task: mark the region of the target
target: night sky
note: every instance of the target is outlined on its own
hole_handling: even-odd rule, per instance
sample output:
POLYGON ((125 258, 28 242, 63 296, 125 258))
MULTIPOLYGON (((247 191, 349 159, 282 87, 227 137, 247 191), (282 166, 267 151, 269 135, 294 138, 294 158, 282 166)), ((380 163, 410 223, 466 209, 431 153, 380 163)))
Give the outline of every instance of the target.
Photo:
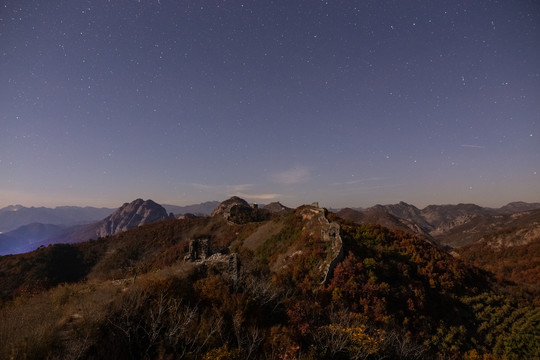
POLYGON ((30 206, 85 205, 115 207, 139 197, 163 203, 183 205, 240 196, 251 202, 267 203, 277 200, 290 207, 315 201, 326 207, 367 206, 405 201, 414 205, 471 203, 497 207, 512 201, 540 201, 540 3, 536 1, 319 1, 311 0, 203 1, 141 0, 59 1, 2 0, 0 11, 0 207, 15 204, 30 206))

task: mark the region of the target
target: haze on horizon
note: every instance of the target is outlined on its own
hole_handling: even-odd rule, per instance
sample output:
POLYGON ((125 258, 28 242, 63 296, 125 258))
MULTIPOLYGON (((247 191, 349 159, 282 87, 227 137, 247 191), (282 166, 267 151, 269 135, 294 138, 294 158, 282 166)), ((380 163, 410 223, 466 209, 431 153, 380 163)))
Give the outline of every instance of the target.
POLYGON ((0 207, 16 204, 51 207, 64 205, 116 207, 140 197, 164 204, 186 205, 238 196, 259 204, 277 201, 292 207, 315 201, 326 207, 361 207, 405 201, 420 208, 430 204, 475 203, 482 206, 499 207, 513 201, 540 202, 540 4, 535 2, 502 2, 483 0, 474 2, 436 1, 395 2, 387 1, 192 1, 122 0, 102 3, 40 2, 25 0, 2 5, 0 18, 0 207))

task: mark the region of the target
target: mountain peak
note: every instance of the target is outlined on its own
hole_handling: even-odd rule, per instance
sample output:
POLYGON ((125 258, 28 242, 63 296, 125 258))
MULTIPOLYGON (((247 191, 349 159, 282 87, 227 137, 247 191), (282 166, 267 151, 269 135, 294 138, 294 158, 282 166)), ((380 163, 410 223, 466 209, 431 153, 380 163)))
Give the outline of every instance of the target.
POLYGON ((139 198, 129 203, 125 203, 115 212, 103 220, 101 225, 97 231, 97 236, 105 236, 115 234, 143 225, 167 219, 169 216, 166 210, 160 205, 149 199, 145 200, 139 198))

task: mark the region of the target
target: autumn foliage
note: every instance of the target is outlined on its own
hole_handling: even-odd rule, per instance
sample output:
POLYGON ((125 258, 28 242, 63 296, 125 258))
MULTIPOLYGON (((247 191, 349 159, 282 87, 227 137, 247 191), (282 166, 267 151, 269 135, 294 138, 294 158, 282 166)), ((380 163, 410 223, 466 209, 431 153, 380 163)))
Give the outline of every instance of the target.
POLYGON ((53 359, 347 359, 529 359, 540 358, 540 311, 534 303, 505 292, 488 274, 457 259, 425 239, 381 227, 347 222, 329 214, 331 220, 340 224, 345 256, 327 282, 322 281, 329 245, 320 237, 320 229, 293 211, 284 215, 232 225, 219 218, 172 220, 147 226, 112 237, 75 245, 57 245, 40 249, 28 254, 0 258, 0 280, 2 295, 0 307, 0 358, 53 359), (214 251, 236 252, 240 262, 238 274, 234 276, 211 264, 193 264, 182 261, 188 249, 188 240, 197 237, 211 238, 214 251), (254 250, 243 247, 243 241, 267 221, 280 222, 280 231, 254 250))

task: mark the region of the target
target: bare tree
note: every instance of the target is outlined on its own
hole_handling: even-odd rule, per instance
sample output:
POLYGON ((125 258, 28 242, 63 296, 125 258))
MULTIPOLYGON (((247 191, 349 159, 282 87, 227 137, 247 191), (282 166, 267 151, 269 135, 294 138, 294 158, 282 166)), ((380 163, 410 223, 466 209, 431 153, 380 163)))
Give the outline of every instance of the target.
POLYGON ((350 336, 345 332, 341 331, 342 328, 331 325, 321 327, 317 328, 312 334, 314 341, 318 346, 326 350, 333 359, 337 354, 345 352, 350 342, 350 336))
POLYGON ((133 347, 137 340, 137 333, 141 326, 143 319, 138 314, 138 310, 142 308, 148 299, 140 292, 133 291, 129 293, 124 300, 117 316, 111 317, 106 320, 127 339, 130 356, 133 358, 133 347))
POLYGON ((159 346, 166 346, 173 349, 180 359, 189 354, 197 355, 204 350, 210 340, 217 334, 221 334, 223 327, 223 322, 222 318, 213 313, 201 314, 197 305, 193 306, 182 304, 182 300, 168 297, 166 292, 160 292, 156 298, 152 301, 140 292, 133 292, 123 303, 118 314, 108 319, 109 323, 127 339, 131 357, 135 354, 134 349, 138 346, 144 346, 144 357, 152 357, 152 352, 159 346))
POLYGON ((146 336, 148 340, 148 345, 145 354, 149 353, 152 347, 154 347, 158 342, 166 325, 165 318, 167 314, 171 309, 170 305, 170 301, 165 299, 167 293, 160 292, 159 296, 156 302, 149 307, 149 318, 148 323, 141 327, 146 336))
POLYGON ((202 316, 199 312, 198 306, 183 306, 180 301, 172 299, 169 309, 169 317, 170 325, 168 329, 167 336, 170 344, 176 349, 176 353, 180 358, 184 358, 188 353, 195 354, 200 353, 211 339, 216 335, 222 333, 223 325, 223 319, 215 314, 208 316, 206 326, 201 326, 202 316))
POLYGON ((280 292, 272 282, 263 276, 255 276, 243 267, 240 271, 238 284, 242 287, 244 291, 254 298, 258 300, 261 306, 267 305, 273 302, 276 302, 276 307, 279 302, 278 300, 282 297, 280 292))
POLYGON ((233 318, 233 327, 238 346, 244 353, 246 359, 250 359, 253 354, 257 350, 264 338, 264 335, 256 325, 249 326, 245 326, 244 322, 244 318, 241 312, 237 312, 233 318))
POLYGON ((393 330, 388 332, 386 337, 385 342, 390 349, 394 352, 395 356, 399 359, 421 359, 427 350, 424 346, 415 342, 408 336, 397 331, 393 330))

